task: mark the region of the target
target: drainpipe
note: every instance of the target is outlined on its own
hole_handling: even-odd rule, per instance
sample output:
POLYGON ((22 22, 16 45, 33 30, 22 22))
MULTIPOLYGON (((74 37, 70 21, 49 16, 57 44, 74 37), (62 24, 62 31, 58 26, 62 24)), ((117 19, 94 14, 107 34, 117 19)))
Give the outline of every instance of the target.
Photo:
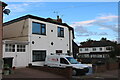
POLYGON ((71 56, 72 55, 71 46, 71 31, 70 33, 71 30, 69 28, 69 55, 71 56))
POLYGON ((7 7, 7 4, 1 1, 0 2, 0 80, 1 80, 2 76, 2 72, 3 62, 2 56, 3 58, 3 49, 2 51, 3 47, 2 49, 3 45, 2 43, 4 42, 2 42, 3 36, 3 10, 5 7, 6 5, 7 7))

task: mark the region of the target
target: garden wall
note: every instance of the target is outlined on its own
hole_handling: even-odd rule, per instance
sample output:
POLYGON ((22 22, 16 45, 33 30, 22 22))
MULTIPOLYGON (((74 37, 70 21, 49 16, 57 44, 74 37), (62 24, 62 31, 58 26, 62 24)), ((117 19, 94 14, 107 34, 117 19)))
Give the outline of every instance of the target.
POLYGON ((119 63, 120 64, 119 62, 113 62, 115 63, 110 63, 99 65, 93 65, 92 69, 93 67, 93 70, 94 73, 100 72, 104 72, 108 70, 112 70, 119 69, 120 67, 119 63))

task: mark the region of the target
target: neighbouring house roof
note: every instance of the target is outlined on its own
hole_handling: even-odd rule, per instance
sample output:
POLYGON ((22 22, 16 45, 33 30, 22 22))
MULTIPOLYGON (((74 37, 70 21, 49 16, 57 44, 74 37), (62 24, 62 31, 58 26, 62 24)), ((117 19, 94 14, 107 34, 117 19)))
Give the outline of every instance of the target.
POLYGON ((31 15, 27 15, 20 17, 12 20, 4 23, 3 26, 5 26, 19 21, 30 18, 32 19, 41 20, 42 21, 51 23, 64 26, 68 27, 69 30, 72 30, 73 34, 73 38, 74 36, 74 29, 72 27, 65 23, 62 23, 54 19, 48 18, 47 19, 35 16, 31 15))
POLYGON ((101 47, 110 46, 114 46, 116 44, 113 42, 108 40, 106 41, 94 41, 86 42, 82 45, 78 47, 80 48, 91 47, 101 47))

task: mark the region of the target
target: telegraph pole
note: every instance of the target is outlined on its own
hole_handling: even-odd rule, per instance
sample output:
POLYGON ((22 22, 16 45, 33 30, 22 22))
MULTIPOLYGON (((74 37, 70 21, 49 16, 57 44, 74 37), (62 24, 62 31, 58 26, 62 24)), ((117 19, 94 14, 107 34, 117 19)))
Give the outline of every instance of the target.
POLYGON ((0 2, 0 80, 1 80, 2 76, 2 65, 3 67, 2 63, 3 65, 2 61, 3 51, 2 52, 3 47, 2 49, 3 45, 2 43, 3 35, 3 10, 7 5, 7 4, 1 1, 0 2))

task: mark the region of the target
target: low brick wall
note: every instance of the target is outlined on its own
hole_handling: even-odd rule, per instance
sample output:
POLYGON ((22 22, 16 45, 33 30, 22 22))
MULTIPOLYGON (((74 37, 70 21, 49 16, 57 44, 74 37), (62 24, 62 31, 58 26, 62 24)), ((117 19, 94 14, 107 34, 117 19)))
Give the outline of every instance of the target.
POLYGON ((109 63, 101 65, 93 65, 92 69, 93 67, 93 73, 102 72, 104 72, 108 70, 112 70, 119 69, 119 67, 120 67, 118 62, 114 62, 116 63, 109 63))
POLYGON ((93 73, 97 73, 106 71, 107 69, 106 70, 106 65, 98 65, 100 66, 96 65, 93 65, 93 73))
POLYGON ((117 63, 110 63, 106 64, 108 70, 112 70, 119 69, 119 63, 115 62, 117 63))
POLYGON ((60 75, 64 77, 69 80, 72 78, 72 68, 71 67, 63 68, 53 68, 45 66, 31 66, 28 68, 31 68, 43 71, 49 72, 60 75))

